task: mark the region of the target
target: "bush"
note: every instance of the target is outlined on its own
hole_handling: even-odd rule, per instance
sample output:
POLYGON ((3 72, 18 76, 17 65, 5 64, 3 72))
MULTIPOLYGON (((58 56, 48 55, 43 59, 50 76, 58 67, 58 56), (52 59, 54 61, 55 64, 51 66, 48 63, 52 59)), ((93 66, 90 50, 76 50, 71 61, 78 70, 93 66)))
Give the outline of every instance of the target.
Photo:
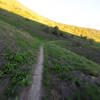
POLYGON ((82 35, 81 33, 80 38, 81 38, 85 40, 87 39, 87 36, 82 36, 82 35))
POLYGON ((59 35, 59 31, 58 33, 59 28, 56 26, 55 26, 52 31, 53 34, 55 35, 59 35))

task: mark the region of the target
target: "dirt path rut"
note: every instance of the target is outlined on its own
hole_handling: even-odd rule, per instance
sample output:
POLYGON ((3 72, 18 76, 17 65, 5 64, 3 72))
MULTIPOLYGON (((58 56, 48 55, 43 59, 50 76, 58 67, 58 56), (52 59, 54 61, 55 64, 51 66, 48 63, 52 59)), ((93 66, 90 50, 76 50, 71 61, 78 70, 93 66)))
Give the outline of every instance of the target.
POLYGON ((42 79, 43 67, 44 57, 43 50, 43 46, 40 47, 40 52, 38 58, 35 70, 32 76, 32 80, 33 82, 31 86, 31 87, 25 89, 24 93, 22 93, 21 98, 20 100, 41 100, 41 90, 42 86, 41 88, 42 84, 42 79))

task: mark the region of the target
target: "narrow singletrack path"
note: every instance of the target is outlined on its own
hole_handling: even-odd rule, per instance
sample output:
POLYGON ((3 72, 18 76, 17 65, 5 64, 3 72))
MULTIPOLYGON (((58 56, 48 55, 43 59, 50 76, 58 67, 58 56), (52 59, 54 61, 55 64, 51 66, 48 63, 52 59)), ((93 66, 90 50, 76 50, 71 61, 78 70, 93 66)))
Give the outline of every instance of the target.
POLYGON ((40 48, 39 57, 38 55, 37 63, 35 69, 35 70, 32 75, 32 83, 31 87, 27 88, 26 89, 24 92, 24 94, 23 92, 20 100, 41 100, 41 95, 42 81, 43 65, 44 59, 43 46, 43 44, 40 48))

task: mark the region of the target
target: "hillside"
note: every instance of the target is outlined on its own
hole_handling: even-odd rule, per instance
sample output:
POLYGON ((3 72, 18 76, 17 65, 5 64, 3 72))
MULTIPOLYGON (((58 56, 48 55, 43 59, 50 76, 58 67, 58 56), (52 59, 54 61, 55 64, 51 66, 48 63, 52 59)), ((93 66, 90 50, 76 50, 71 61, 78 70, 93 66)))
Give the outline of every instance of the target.
MULTIPOLYGON (((71 33, 62 31, 57 27, 48 27, 47 24, 54 26, 58 25, 58 24, 43 17, 31 11, 19 3, 15 0, 0 0, 0 56, 0 100, 31 100, 33 96, 35 100, 39 100, 39 94, 41 99, 42 100, 100 100, 100 43, 83 36, 86 34, 80 33, 84 35, 81 36, 73 35, 71 33)), ((91 29, 89 30, 97 34, 92 38, 100 39, 98 35, 97 35, 99 31, 93 30, 91 29)), ((65 25, 67 27, 74 28, 74 26, 69 26, 65 25)), ((83 31, 87 31, 87 29, 82 28, 83 31)), ((78 32, 81 28, 77 27, 78 32)))
POLYGON ((83 35, 81 36, 88 36, 86 37, 91 38, 98 42, 100 41, 100 31, 98 30, 91 29, 87 28, 83 28, 75 26, 60 24, 62 23, 57 23, 41 16, 32 11, 21 4, 17 1, 15 0, 0 0, 0 8, 2 8, 15 13, 20 15, 26 18, 28 18, 35 21, 39 22, 46 25, 54 27, 54 26, 58 26, 60 30, 67 32, 68 32, 75 35, 79 36, 83 35))
POLYGON ((17 98, 18 93, 26 86, 30 84, 30 75, 32 67, 36 60, 36 56, 37 56, 39 50, 40 42, 38 39, 34 38, 33 38, 28 34, 19 30, 12 26, 0 20, 0 100, 4 100, 13 99, 17 98), (13 93, 13 97, 11 96, 13 93))

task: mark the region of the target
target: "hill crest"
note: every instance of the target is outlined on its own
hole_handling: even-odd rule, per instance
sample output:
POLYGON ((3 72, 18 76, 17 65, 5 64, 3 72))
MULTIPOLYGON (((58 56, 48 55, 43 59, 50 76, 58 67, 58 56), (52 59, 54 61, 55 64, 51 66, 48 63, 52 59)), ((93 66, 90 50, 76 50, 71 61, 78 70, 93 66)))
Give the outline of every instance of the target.
POLYGON ((20 3, 16 0, 0 0, 0 8, 4 9, 17 14, 26 18, 29 18, 30 19, 38 22, 49 26, 51 27, 58 26, 60 30, 67 32, 68 32, 75 35, 79 36, 83 35, 81 36, 88 36, 86 37, 91 38, 93 39, 97 42, 100 42, 100 31, 98 30, 88 28, 84 28, 70 25, 67 25, 55 22, 46 18, 42 16, 41 16, 33 11, 29 9, 22 4, 20 3))

